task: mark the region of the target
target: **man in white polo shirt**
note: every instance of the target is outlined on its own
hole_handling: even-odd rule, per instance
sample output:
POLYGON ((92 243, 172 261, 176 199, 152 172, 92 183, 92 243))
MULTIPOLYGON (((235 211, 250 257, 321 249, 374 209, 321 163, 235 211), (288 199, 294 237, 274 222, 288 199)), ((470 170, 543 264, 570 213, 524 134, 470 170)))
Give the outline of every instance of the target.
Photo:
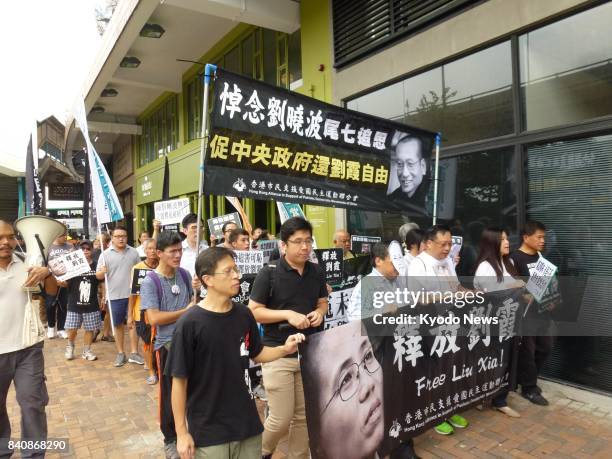
POLYGON ((209 248, 208 244, 204 240, 200 239, 199 249, 196 249, 197 237, 197 215, 194 213, 190 213, 183 218, 182 223, 182 231, 186 237, 182 244, 183 251, 180 264, 180 267, 188 271, 193 279, 195 275, 195 262, 199 253, 209 248))
MULTIPOLYGON (((50 274, 48 268, 44 267, 27 268, 23 260, 14 254, 16 239, 12 225, 0 220, 0 381, 0 457, 10 457, 13 452, 7 444, 11 436, 11 425, 8 417, 6 400, 10 384, 14 383, 17 400, 20 406, 22 419, 21 426, 21 439, 47 441, 47 422, 45 410, 48 400, 44 374, 43 341, 44 336, 38 338, 38 343, 28 346, 24 346, 23 327, 28 296, 23 287, 31 287, 39 284, 50 274)), ((44 457, 45 451, 22 451, 22 457, 44 457)))

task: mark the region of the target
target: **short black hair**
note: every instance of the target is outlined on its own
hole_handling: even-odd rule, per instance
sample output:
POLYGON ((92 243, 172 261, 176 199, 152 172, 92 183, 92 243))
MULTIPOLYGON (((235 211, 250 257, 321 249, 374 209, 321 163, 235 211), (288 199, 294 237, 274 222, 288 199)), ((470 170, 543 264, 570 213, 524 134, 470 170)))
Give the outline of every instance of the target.
POLYGON ((425 240, 429 241, 433 241, 436 239, 437 235, 441 233, 443 234, 447 233, 451 233, 451 232, 450 228, 446 225, 440 224, 439 225, 435 225, 431 227, 426 231, 425 236, 425 240))
POLYGON ((111 231, 111 235, 114 235, 115 231, 123 231, 127 234, 125 235, 129 234, 127 230, 124 226, 120 225, 116 225, 111 231))
POLYGON ((167 247, 183 243, 180 236, 177 232, 169 231, 164 231, 159 234, 157 241, 157 247, 156 245, 157 250, 164 251, 167 247))
POLYGON ((386 259, 389 255, 388 244, 381 242, 376 242, 372 248, 370 253, 372 266, 375 266, 375 258, 379 258, 382 260, 386 259))
POLYGON ((86 239, 78 242, 77 245, 78 248, 82 248, 84 245, 88 246, 90 250, 92 249, 93 245, 91 241, 86 239))
POLYGON ((223 224, 222 229, 221 228, 222 233, 225 233, 226 231, 227 226, 231 224, 236 225, 238 228, 239 226, 236 222, 232 221, 228 221, 223 224))
POLYGON ((532 220, 528 221, 527 221, 522 229, 520 234, 521 238, 524 236, 531 236, 537 231, 546 231, 546 228, 544 224, 538 221, 532 220))
POLYGON ((281 225, 280 232, 280 237, 283 242, 286 243, 290 237, 298 231, 308 231, 312 237, 313 230, 312 225, 305 218, 301 217, 293 217, 288 219, 281 225))
POLYGON ((423 140, 419 137, 412 135, 406 135, 406 136, 400 139, 397 143, 394 150, 397 152, 397 148, 402 144, 411 141, 416 141, 419 143, 419 147, 417 151, 418 151, 419 159, 423 159, 423 140))
POLYGON ((195 264, 195 271, 203 286, 207 288, 203 278, 206 275, 211 275, 215 272, 220 261, 226 257, 230 257, 235 260, 235 255, 233 251, 221 246, 216 246, 205 250, 198 255, 195 264))
POLYGON ((230 244, 235 243, 241 235, 245 235, 250 237, 250 235, 246 229, 240 228, 236 228, 230 232, 227 239, 230 244))
POLYGON ((425 232, 420 229, 414 229, 409 231, 406 235, 405 240, 406 249, 410 250, 413 245, 417 245, 417 249, 425 238, 425 232))
POLYGON ((182 228, 185 229, 190 225, 193 224, 197 224, 197 214, 193 213, 188 213, 183 219, 181 223, 182 228))

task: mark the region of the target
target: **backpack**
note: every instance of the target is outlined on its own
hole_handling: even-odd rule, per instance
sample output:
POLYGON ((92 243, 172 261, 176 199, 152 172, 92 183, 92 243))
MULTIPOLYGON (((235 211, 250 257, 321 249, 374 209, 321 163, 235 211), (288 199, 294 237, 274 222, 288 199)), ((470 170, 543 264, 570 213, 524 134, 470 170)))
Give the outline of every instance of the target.
MULTIPOLYGON (((160 303, 163 297, 163 292, 160 278, 155 272, 154 270, 147 273, 147 277, 151 279, 155 285, 158 299, 160 303)), ((189 273, 183 268, 179 267, 178 270, 185 285, 190 286, 191 284, 191 277, 189 273)))

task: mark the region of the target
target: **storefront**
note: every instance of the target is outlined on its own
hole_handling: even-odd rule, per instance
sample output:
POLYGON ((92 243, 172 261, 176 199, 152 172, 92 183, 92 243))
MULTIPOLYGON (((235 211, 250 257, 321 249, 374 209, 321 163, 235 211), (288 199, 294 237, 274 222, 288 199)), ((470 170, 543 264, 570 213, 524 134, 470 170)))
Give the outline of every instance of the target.
MULTIPOLYGON (((546 256, 559 266, 561 275, 611 275, 609 229, 612 224, 610 209, 612 198, 612 44, 612 2, 589 7, 559 14, 555 17, 487 41, 467 51, 430 64, 422 54, 413 58, 424 65, 406 75, 343 98, 346 107, 442 133, 440 218, 466 239, 460 268, 463 275, 472 273, 481 230, 490 225, 505 227, 510 234, 513 248, 517 246, 519 227, 528 219, 540 220, 548 227, 546 256)), ((548 376, 606 391, 612 391, 612 352, 607 337, 589 338, 559 338, 545 371, 548 376)), ((393 237, 402 223, 411 220, 425 226, 431 223, 430 219, 348 210, 349 231, 393 237)), ((598 321, 612 322, 612 313, 604 305, 612 292, 601 283, 589 293, 586 314, 594 327, 598 321)), ((465 14, 463 28, 468 29, 471 19, 486 20, 475 9, 452 18, 452 27, 457 27, 465 14)), ((369 61, 384 62, 396 52, 392 49, 375 54, 369 61)), ((352 68, 347 71, 339 70, 336 84, 341 84, 358 70, 352 68)), ((497 23, 495 13, 483 3, 491 23, 497 23)), ((443 37, 438 36, 442 49, 447 45, 443 37)), ((435 33, 435 27, 422 34, 435 33)), ((412 40, 424 40, 423 35, 412 40)))

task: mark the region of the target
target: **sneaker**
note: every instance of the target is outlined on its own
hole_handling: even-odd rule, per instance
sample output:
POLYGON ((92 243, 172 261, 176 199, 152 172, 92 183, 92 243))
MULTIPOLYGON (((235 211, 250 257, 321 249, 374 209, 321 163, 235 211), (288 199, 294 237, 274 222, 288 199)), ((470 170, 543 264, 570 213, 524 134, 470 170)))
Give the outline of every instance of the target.
POLYGON ((57 333, 58 337, 62 338, 63 339, 67 339, 68 337, 68 335, 66 331, 64 330, 59 330, 57 333))
POLYGON ((547 406, 550 404, 549 403, 541 394, 536 391, 532 391, 532 392, 525 393, 521 393, 522 397, 523 397, 533 403, 540 406, 547 406))
POLYGON ((164 444, 164 448, 165 458, 168 459, 180 459, 180 457, 177 450, 176 443, 177 442, 171 442, 173 443, 164 444))
POLYGON ((101 339, 101 341, 110 342, 115 342, 115 340, 113 336, 103 336, 101 339))
POLYGON ((114 365, 116 367, 120 367, 124 365, 128 362, 124 353, 118 353, 115 360, 114 365))
POLYGON ((68 360, 73 360, 74 358, 74 345, 70 343, 66 346, 65 354, 64 355, 67 361, 68 360))
POLYGON ((453 427, 447 422, 446 421, 442 423, 435 426, 434 429, 438 434, 445 435, 449 435, 453 433, 454 431, 453 427))
POLYGON ((54 339, 56 336, 55 328, 53 327, 48 327, 47 334, 47 338, 50 339, 54 339))
POLYGON ((89 360, 87 361, 92 361, 97 360, 97 356, 90 350, 92 349, 87 349, 82 352, 82 359, 89 360))
POLYGON ((143 357, 141 356, 137 353, 131 353, 127 362, 134 363, 141 365, 145 365, 143 364, 145 363, 143 357))
POLYGON ((448 420, 448 421, 453 427, 461 429, 468 427, 469 423, 465 418, 459 415, 452 415, 448 420))
POLYGON ((496 407, 497 410, 512 418, 519 418, 521 417, 520 413, 519 413, 510 407, 509 406, 506 406, 502 407, 496 407))
POLYGON ((146 379, 146 384, 150 385, 154 385, 157 384, 158 380, 158 377, 155 375, 149 375, 146 379))

